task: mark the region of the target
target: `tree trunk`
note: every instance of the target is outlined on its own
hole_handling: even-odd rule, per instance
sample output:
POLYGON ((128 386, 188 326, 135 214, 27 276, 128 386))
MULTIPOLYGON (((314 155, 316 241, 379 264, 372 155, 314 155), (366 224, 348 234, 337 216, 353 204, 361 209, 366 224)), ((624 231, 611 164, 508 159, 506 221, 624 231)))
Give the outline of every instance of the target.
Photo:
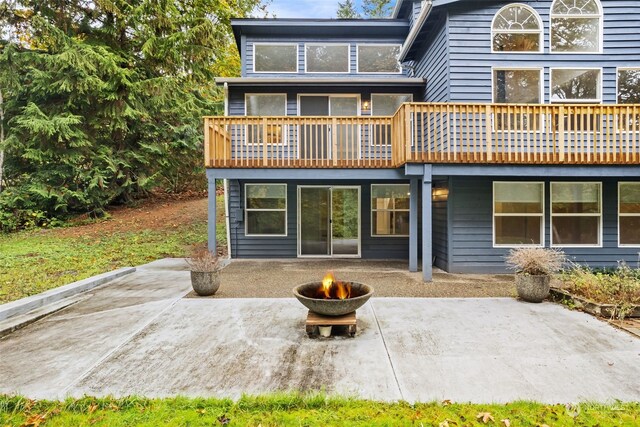
POLYGON ((0 193, 3 189, 3 183, 4 161, 4 120, 3 97, 2 90, 0 87, 0 193))

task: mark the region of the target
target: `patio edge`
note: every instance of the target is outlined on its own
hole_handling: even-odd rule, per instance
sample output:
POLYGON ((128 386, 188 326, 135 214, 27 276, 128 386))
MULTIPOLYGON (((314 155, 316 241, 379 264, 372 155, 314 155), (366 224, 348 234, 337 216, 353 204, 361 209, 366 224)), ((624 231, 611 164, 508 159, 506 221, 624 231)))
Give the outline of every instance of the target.
POLYGON ((19 315, 22 315, 34 310, 61 300, 89 290, 136 271, 136 267, 124 267, 119 269, 94 276, 34 295, 0 305, 0 322, 19 315))

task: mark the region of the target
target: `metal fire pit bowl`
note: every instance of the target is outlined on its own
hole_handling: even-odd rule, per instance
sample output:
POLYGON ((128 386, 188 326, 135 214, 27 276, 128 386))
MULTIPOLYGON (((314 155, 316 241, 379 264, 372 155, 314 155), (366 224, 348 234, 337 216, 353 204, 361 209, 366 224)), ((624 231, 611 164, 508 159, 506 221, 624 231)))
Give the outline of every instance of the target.
POLYGON ((321 299, 313 297, 317 294, 318 289, 322 286, 322 282, 311 282, 296 287, 293 290, 295 297, 306 307, 311 311, 324 316, 341 316, 355 311, 367 302, 374 292, 373 287, 364 284, 351 282, 351 298, 342 300, 338 299, 321 299))

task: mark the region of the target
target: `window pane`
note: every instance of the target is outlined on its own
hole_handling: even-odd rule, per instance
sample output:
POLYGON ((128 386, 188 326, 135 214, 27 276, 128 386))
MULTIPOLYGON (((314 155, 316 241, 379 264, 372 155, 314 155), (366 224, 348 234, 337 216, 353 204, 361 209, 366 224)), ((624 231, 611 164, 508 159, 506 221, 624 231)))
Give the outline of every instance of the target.
POLYGON ((535 52, 540 51, 540 37, 539 33, 496 33, 493 38, 493 50, 497 52, 535 52))
POLYGON ((552 101, 587 100, 600 100, 600 70, 568 69, 551 69, 552 101))
POLYGON ((599 52, 600 28, 600 18, 562 18, 556 17, 551 19, 551 50, 555 52, 599 52))
POLYGON ((620 183, 620 213, 636 213, 640 214, 640 183, 620 183))
POLYGON ((540 95, 541 91, 540 84, 540 70, 494 70, 494 98, 496 103, 540 103, 540 95))
POLYGON ((285 221, 286 211, 247 211, 247 233, 251 235, 255 234, 260 235, 279 235, 286 234, 285 225, 285 221))
POLYGON ((280 95, 266 94, 264 95, 246 95, 246 108, 248 116, 286 116, 286 95, 280 95))
POLYGON ((413 96, 409 94, 388 95, 376 94, 371 94, 371 106, 372 110, 371 114, 374 116, 393 116, 399 107, 406 102, 411 102, 413 96))
POLYGON ((620 217, 620 225, 619 229, 620 237, 620 244, 627 245, 640 245, 640 216, 628 216, 626 217, 620 217))
POLYGON ((599 8, 596 0, 573 0, 569 1, 565 0, 555 0, 552 6, 551 12, 555 14, 565 14, 580 15, 599 14, 599 8))
POLYGON ((408 198, 409 188, 409 184, 403 185, 372 185, 372 198, 408 198))
POLYGON ((499 245, 537 245, 541 244, 541 237, 542 217, 538 216, 526 217, 520 217, 501 216, 495 218, 495 243, 499 245))
POLYGON ((600 217, 579 217, 563 216, 563 217, 553 217, 553 245, 597 245, 599 242, 599 229, 600 217))
POLYGON ((630 70, 618 70, 618 103, 624 104, 625 103, 640 103, 640 69, 634 69, 630 70))
POLYGON ((269 45, 255 44, 255 72, 298 72, 297 55, 297 45, 269 45))
POLYGON ((332 72, 339 73, 345 73, 349 72, 349 45, 308 45, 306 48, 306 67, 307 72, 319 72, 328 73, 332 72))
POLYGON ((502 183, 496 182, 494 191, 495 209, 495 213, 543 213, 543 183, 502 183))
POLYGON ((495 30, 511 30, 515 31, 522 30, 540 30, 540 24, 536 16, 529 8, 518 5, 510 5, 499 11, 494 21, 493 28, 495 30))
POLYGON ((400 45, 390 45, 386 46, 376 45, 371 46, 361 45, 358 48, 358 72, 363 73, 400 73, 400 66, 398 60, 400 49, 400 45))
POLYGON ((600 213, 600 183, 552 183, 552 213, 600 213))
POLYGON ((409 235, 409 212, 379 211, 373 213, 372 219, 373 223, 373 234, 378 236, 401 235, 409 235))
POLYGON ((286 185, 246 185, 246 191, 247 209, 286 209, 286 185))

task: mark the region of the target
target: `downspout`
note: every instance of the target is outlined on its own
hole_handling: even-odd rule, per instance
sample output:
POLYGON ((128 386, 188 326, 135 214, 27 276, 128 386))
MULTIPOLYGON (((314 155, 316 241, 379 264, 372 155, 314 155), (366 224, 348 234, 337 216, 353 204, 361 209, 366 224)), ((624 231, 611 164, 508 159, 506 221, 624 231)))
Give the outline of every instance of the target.
POLYGON ((432 9, 432 0, 424 0, 422 8, 416 22, 412 28, 405 41, 402 47, 399 57, 399 62, 403 63, 410 49, 413 45, 419 33, 426 21, 432 9))
MULTIPOLYGON (((230 224, 229 201, 229 186, 228 179, 223 179, 224 190, 225 212, 225 217, 227 240, 227 253, 230 260, 231 258, 231 241, 230 224)), ((224 93, 224 115, 228 116, 229 114, 228 87, 228 83, 225 82, 223 87, 224 93)))

